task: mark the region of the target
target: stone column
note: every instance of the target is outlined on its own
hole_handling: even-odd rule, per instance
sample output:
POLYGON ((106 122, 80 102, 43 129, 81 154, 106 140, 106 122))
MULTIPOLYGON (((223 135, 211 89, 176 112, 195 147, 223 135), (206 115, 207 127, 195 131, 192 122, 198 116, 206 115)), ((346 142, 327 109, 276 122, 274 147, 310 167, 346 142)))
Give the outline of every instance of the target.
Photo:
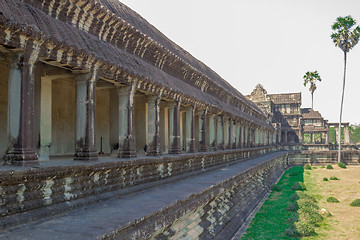
POLYGON ((232 125, 232 149, 236 149, 237 141, 237 127, 236 122, 237 121, 233 120, 229 123, 232 125))
POLYGON ((195 151, 195 108, 194 106, 190 106, 186 108, 186 151, 190 153, 196 152, 195 151))
POLYGON ((226 147, 228 149, 232 149, 232 135, 233 135, 232 133, 233 129, 232 131, 233 127, 232 120, 229 118, 227 122, 228 128, 227 127, 228 135, 228 143, 226 147))
POLYGON ((169 115, 170 143, 170 148, 169 153, 172 154, 179 154, 181 153, 180 140, 180 111, 181 101, 177 101, 179 102, 170 103, 169 106, 169 115))
POLYGON ((243 125, 242 127, 241 125, 241 148, 246 148, 246 143, 245 132, 245 128, 247 128, 243 125))
POLYGON ((349 124, 344 124, 344 144, 350 144, 350 139, 349 128, 349 124))
POLYGON ((126 158, 136 157, 136 153, 134 127, 134 97, 136 90, 135 84, 125 87, 118 88, 119 106, 119 143, 118 156, 126 158))
POLYGON ((258 147, 259 145, 259 132, 257 128, 255 128, 254 131, 254 143, 255 147, 258 147))
POLYGON ((96 90, 97 72, 95 69, 92 73, 76 74, 75 76, 77 89, 76 122, 76 151, 74 156, 74 160, 86 160, 86 161, 98 159, 95 144, 95 127, 96 105, 96 90))
POLYGON ((8 98, 8 147, 4 158, 7 164, 22 165, 35 165, 39 164, 38 157, 35 148, 34 125, 34 81, 35 65, 38 55, 32 52, 30 56, 20 53, 9 56, 8 60, 9 62, 8 98))
POLYGON ((237 148, 240 149, 241 147, 241 126, 239 122, 237 125, 237 133, 236 131, 237 137, 237 148))
POLYGON ((244 126, 244 131, 245 129, 244 136, 244 143, 246 148, 250 147, 249 146, 249 128, 248 126, 244 126))
POLYGON ((315 133, 311 133, 311 140, 312 144, 315 144, 315 135, 314 137, 315 133))
POLYGON ((251 136, 252 134, 252 140, 253 146, 252 144, 253 147, 256 146, 256 130, 254 127, 252 130, 251 136))
POLYGON ((335 127, 334 125, 335 131, 335 143, 339 144, 337 143, 339 143, 339 139, 342 139, 338 137, 340 136, 339 135, 340 133, 338 125, 336 125, 335 127))
POLYGON ((287 137, 288 133, 287 131, 284 131, 284 143, 287 144, 288 142, 288 135, 287 137))
POLYGON ((252 137, 253 134, 252 129, 249 125, 248 130, 248 145, 250 148, 253 147, 253 135, 252 137))
POLYGON ((218 132, 217 140, 218 138, 218 144, 217 148, 220 150, 224 150, 224 120, 223 116, 219 115, 218 118, 218 129, 217 134, 218 132))
POLYGON ((147 97, 148 107, 148 142, 147 155, 152 156, 157 156, 161 155, 160 144, 160 107, 161 95, 150 95, 147 97))
POLYGON ((207 140, 206 136, 207 134, 206 130, 207 122, 206 118, 207 114, 207 109, 203 110, 202 109, 199 113, 199 128, 200 132, 199 133, 200 147, 199 151, 201 152, 205 152, 208 150, 207 147, 207 140))
POLYGON ((209 138, 211 149, 212 150, 216 150, 216 127, 215 114, 211 114, 209 117, 209 138))
POLYGON ((242 124, 240 121, 239 126, 239 136, 238 147, 240 150, 243 146, 242 147, 243 143, 243 126, 240 124, 242 124))
POLYGON ((329 142, 329 135, 327 131, 325 134, 325 144, 327 144, 328 146, 329 142))

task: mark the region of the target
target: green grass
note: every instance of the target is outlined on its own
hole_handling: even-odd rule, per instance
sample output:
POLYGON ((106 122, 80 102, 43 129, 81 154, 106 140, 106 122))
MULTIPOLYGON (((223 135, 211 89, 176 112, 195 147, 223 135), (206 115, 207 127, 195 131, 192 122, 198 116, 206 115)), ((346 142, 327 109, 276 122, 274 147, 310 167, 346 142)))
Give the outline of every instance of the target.
POLYGON ((307 163, 304 167, 305 170, 311 170, 313 168, 308 164, 307 163))
POLYGON ((346 169, 347 168, 345 164, 343 162, 339 162, 338 165, 341 169, 342 168, 346 169))
POLYGON ((300 238, 289 237, 284 234, 285 230, 292 226, 294 221, 289 221, 289 219, 297 219, 293 212, 286 211, 286 208, 290 205, 292 201, 290 200, 295 191, 291 188, 294 184, 299 182, 303 182, 303 174, 304 170, 303 167, 292 167, 284 173, 282 177, 277 185, 281 188, 281 191, 272 191, 269 197, 264 203, 260 210, 255 216, 243 237, 240 239, 260 239, 258 240, 267 239, 298 239, 300 238))
POLYGON ((333 197, 329 197, 327 198, 327 202, 331 203, 329 202, 334 203, 338 203, 339 201, 337 198, 333 197))
POLYGON ((360 199, 357 199, 353 201, 350 205, 351 206, 353 206, 360 207, 360 199))

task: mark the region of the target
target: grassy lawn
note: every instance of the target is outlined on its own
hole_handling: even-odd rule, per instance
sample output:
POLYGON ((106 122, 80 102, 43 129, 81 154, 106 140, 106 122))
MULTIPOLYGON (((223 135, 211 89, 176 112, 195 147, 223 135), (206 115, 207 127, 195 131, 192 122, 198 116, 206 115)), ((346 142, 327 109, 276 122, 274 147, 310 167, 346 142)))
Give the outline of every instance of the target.
POLYGON ((307 192, 316 198, 321 209, 325 209, 333 215, 324 219, 324 220, 316 230, 316 235, 309 237, 304 237, 300 239, 327 239, 331 240, 348 239, 360 239, 360 207, 353 207, 349 204, 354 200, 360 198, 360 166, 347 166, 347 169, 342 169, 335 165, 333 165, 333 169, 327 169, 320 167, 316 167, 316 169, 306 170, 304 174, 304 181, 307 187, 307 192), (337 203, 327 202, 328 197, 334 197, 340 201, 337 203), (330 177, 335 177, 340 180, 333 180, 325 181, 322 179, 326 178, 330 179, 330 177))
POLYGON ((263 239, 299 239, 297 238, 288 237, 284 235, 285 230, 291 226, 291 223, 287 223, 287 219, 291 216, 291 212, 286 211, 287 206, 289 205, 291 196, 296 192, 292 190, 292 186, 297 182, 303 182, 303 167, 293 167, 285 172, 280 180, 277 185, 281 188, 281 191, 272 191, 268 199, 264 203, 260 210, 255 216, 243 237, 240 239, 254 239, 258 240, 263 239))
POLYGON ((346 170, 333 165, 333 169, 327 169, 324 167, 314 167, 310 170, 306 170, 302 167, 293 167, 286 171, 280 180, 278 184, 281 190, 272 192, 252 221, 242 239, 300 239, 304 240, 317 239, 355 239, 360 239, 360 207, 353 207, 349 204, 354 200, 360 198, 360 166, 348 166, 346 170), (291 187, 297 182, 304 182, 307 190, 302 192, 315 198, 320 212, 326 212, 322 221, 320 221, 315 229, 315 233, 308 237, 294 238, 285 235, 284 232, 293 224, 287 219, 292 215, 286 209, 291 202, 290 198, 295 191, 291 187), (340 202, 328 202, 327 199, 331 197, 334 198, 340 202), (328 181, 323 181, 325 177, 328 181), (332 214, 329 217, 328 213, 332 214))

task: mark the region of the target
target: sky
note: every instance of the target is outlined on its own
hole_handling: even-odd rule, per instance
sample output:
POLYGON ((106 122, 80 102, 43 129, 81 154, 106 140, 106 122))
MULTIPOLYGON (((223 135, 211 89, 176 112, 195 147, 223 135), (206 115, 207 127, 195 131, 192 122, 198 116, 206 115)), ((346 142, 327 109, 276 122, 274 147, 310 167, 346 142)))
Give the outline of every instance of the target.
MULTIPOLYGON (((244 95, 249 95, 258 83, 262 84, 269 94, 282 93, 301 92, 302 98, 302 108, 311 107, 311 95, 309 89, 303 85, 303 75, 308 71, 319 71, 322 80, 314 93, 314 109, 320 112, 324 118, 332 122, 338 122, 339 118, 344 64, 344 53, 334 45, 330 37, 332 32, 331 27, 337 17, 351 15, 360 25, 360 0, 354 0, 245 0, 183 0, 179 1, 159 0, 122 0, 120 1, 138 13, 170 39, 208 66, 216 72, 244 95)), ((360 123, 360 43, 348 53, 348 61, 342 122, 360 123)))

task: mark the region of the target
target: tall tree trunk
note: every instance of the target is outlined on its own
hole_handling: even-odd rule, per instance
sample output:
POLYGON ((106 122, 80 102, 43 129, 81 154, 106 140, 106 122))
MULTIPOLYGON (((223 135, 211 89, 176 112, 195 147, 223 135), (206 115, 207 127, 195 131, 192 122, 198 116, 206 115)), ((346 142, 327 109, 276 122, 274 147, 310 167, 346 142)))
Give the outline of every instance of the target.
POLYGON ((341 133, 342 115, 343 106, 344 94, 345 87, 346 69, 347 57, 347 53, 348 52, 344 51, 344 74, 343 81, 342 96, 341 101, 340 116, 339 127, 338 144, 339 148, 338 149, 338 163, 341 162, 341 133))
POLYGON ((312 102, 312 109, 314 109, 313 106, 313 91, 311 92, 312 102))

